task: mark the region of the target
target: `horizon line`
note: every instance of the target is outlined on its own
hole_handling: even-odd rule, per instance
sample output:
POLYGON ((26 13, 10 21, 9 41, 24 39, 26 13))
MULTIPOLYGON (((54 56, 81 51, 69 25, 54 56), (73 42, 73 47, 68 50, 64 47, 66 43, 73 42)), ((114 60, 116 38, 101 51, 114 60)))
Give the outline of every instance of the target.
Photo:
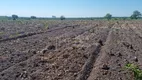
MULTIPOLYGON (((81 16, 77 17, 68 17, 63 15, 65 18, 101 18, 105 16, 85 16, 79 17, 81 16)), ((52 18, 52 16, 48 17, 50 16, 45 17, 47 16, 36 16, 34 17, 41 18, 52 18)), ((20 18, 30 18, 31 16, 35 16, 33 15, 29 16, 17 16, 20 18)), ((0 17, 11 17, 12 15, 11 16, 7 15, 0 15, 0 17)), ((129 16, 112 16, 112 18, 115 17, 131 17, 129 16)), ((60 16, 57 17, 56 15, 56 18, 60 18, 62 15, 60 16)), ((15 15, 17 14, 12 14, 15 15)))

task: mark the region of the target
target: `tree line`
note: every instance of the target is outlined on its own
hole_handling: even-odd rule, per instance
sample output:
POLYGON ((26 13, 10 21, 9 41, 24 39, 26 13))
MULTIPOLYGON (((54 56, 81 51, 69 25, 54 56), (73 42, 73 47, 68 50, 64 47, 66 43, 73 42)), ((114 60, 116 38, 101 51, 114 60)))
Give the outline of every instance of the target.
MULTIPOLYGON (((12 16, 11 16, 13 20, 17 20, 19 18, 18 15, 13 14, 12 16)), ((29 18, 33 19, 37 19, 37 17, 36 16, 32 16, 29 18)), ((64 20, 67 19, 63 16, 60 17, 61 20, 64 20)), ((56 16, 52 16, 52 18, 56 18, 56 16)))
MULTIPOLYGON (((136 9, 130 17, 130 19, 138 19, 142 16, 141 12, 140 12, 137 10, 136 9)), ((105 19, 110 20, 112 19, 112 15, 109 13, 107 13, 104 17, 105 19)), ((18 19, 18 15, 12 15, 12 19, 14 20, 18 19)), ((61 16, 60 19, 61 20, 65 20, 66 19, 65 16, 61 16)), ((37 17, 36 16, 32 16, 29 18, 33 19, 37 19, 37 17)), ((52 18, 56 18, 56 16, 52 16, 52 18)))
MULTIPOLYGON (((141 12, 140 12, 137 10, 136 9, 130 17, 132 19, 138 19, 142 16, 141 12)), ((110 20, 112 17, 113 16, 109 13, 107 13, 104 17, 108 20, 110 20)))

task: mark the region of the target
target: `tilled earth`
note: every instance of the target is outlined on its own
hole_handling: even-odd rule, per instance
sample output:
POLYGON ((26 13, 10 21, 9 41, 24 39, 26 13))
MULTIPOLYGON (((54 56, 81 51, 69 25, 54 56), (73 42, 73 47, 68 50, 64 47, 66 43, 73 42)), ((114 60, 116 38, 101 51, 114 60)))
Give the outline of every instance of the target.
POLYGON ((0 80, 134 80, 133 73, 124 69, 124 66, 129 63, 133 63, 137 65, 142 69, 142 49, 141 51, 142 45, 142 21, 105 21, 101 20, 91 21, 82 21, 80 20, 76 21, 72 21, 67 21, 33 21, 28 22, 28 21, 24 22, 4 22, 4 24, 0 23, 1 27, 0 28, 2 33, 0 36, 0 80), (19 32, 24 31, 22 34, 10 37, 10 34, 19 32), (11 29, 14 30, 13 25, 17 32, 11 32, 13 31, 7 32, 11 29), (30 24, 31 28, 29 30, 28 27, 30 24), (38 28, 36 27, 38 22, 38 28), (9 37, 5 37, 6 34, 9 37), (48 28, 46 27, 49 23, 48 28), (9 28, 7 25, 9 24, 9 28), (18 26, 18 28, 14 26, 18 26), (3 27, 6 26, 6 28, 3 27))

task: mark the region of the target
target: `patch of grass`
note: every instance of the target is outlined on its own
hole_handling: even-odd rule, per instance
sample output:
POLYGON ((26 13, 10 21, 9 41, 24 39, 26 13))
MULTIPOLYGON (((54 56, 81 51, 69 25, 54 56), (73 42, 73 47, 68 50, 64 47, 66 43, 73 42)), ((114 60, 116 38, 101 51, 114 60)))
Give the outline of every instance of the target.
POLYGON ((5 32, 0 32, 0 35, 3 35, 4 33, 5 32))
POLYGON ((140 70, 138 66, 130 63, 128 64, 127 65, 126 63, 125 68, 133 72, 134 74, 134 76, 135 80, 142 80, 142 72, 141 68, 140 70))
POLYGON ((45 29, 48 29, 49 28, 47 23, 46 22, 44 23, 45 29))

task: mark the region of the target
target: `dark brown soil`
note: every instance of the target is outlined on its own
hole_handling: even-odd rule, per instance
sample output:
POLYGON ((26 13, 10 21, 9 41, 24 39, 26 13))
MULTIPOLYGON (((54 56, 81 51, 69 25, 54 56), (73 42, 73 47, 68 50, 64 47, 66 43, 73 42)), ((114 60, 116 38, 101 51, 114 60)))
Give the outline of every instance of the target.
POLYGON ((133 63, 137 65, 142 69, 142 49, 141 51, 142 45, 142 21, 117 21, 119 22, 111 21, 98 21, 100 20, 92 21, 80 21, 82 20, 74 21, 41 21, 38 20, 34 21, 23 21, 18 22, 14 21, 0 22, 1 27, 0 28, 0 80, 133 80, 133 74, 123 68, 128 63, 133 63), (13 34, 17 34, 17 32, 20 32, 23 31, 25 32, 18 35, 13 36, 13 34), (48 29, 46 28, 48 24, 48 29), (12 30, 16 30, 15 32, 12 30))

